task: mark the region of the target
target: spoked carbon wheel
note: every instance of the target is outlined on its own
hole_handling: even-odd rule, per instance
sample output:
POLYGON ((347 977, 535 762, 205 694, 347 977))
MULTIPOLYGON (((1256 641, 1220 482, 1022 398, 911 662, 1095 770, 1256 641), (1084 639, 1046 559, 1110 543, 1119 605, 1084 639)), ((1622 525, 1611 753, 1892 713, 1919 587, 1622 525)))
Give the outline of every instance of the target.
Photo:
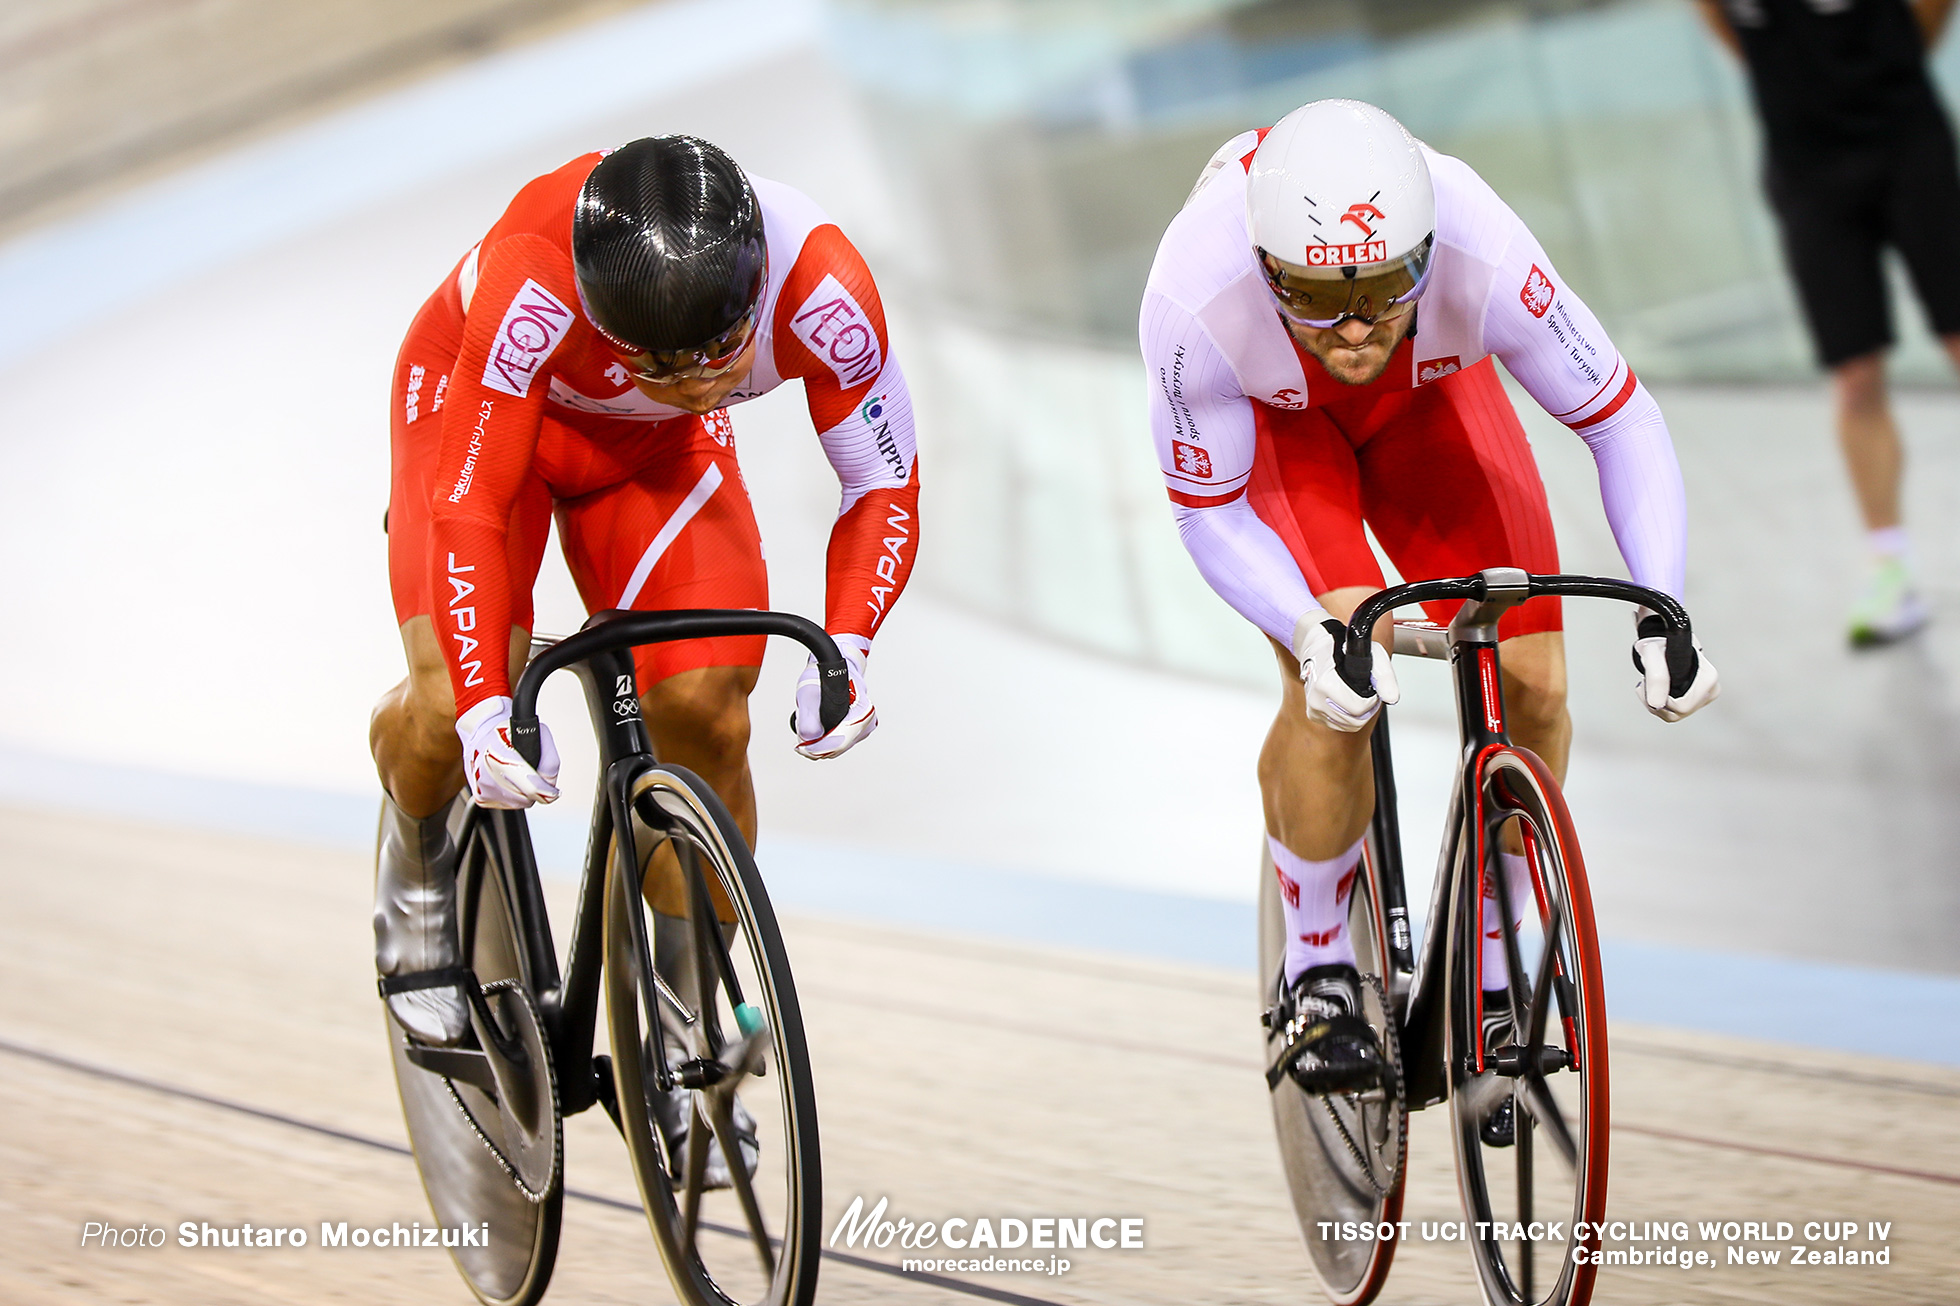
POLYGON ((1598 1248, 1597 1238, 1574 1242, 1574 1226, 1604 1218, 1609 1121, 1607 1044, 1603 984, 1589 888, 1574 828, 1555 780, 1541 760, 1526 750, 1506 746, 1489 749, 1476 765, 1482 831, 1475 853, 1506 898, 1496 850, 1522 851, 1532 875, 1532 902, 1507 905, 1523 925, 1507 940, 1513 1027, 1477 1065, 1480 997, 1476 955, 1482 924, 1479 884, 1468 876, 1453 908, 1459 913, 1450 960, 1452 1123, 1457 1169, 1477 1272, 1486 1301, 1514 1306, 1583 1306, 1591 1297, 1596 1267, 1573 1261, 1575 1247, 1598 1248), (1493 1146, 1491 1122, 1509 1100, 1513 1142, 1493 1146), (1474 1222, 1491 1222, 1481 1237, 1474 1222))
POLYGON ((659 862, 671 876, 659 916, 649 907, 637 872, 622 869, 646 864, 646 848, 610 864, 605 916, 605 981, 617 1110, 651 1228, 677 1297, 689 1306, 805 1306, 814 1299, 820 1250, 821 1186, 816 1109, 800 1013, 780 932, 750 852, 719 800, 703 782, 681 768, 659 767, 633 781, 636 838, 651 836, 673 855, 659 862), (707 1136, 719 1145, 730 1186, 709 1188, 709 1149, 693 1145, 707 1136), (670 1138, 677 1123, 686 1129, 687 1145, 676 1149, 670 1138), (660 1088, 663 1061, 674 1088, 660 1088), (753 1156, 753 1177, 736 1157, 753 1156))
POLYGON ((483 988, 480 1000, 472 1004, 478 1048, 449 1051, 414 1047, 396 1024, 385 1016, 400 1095, 414 1156, 432 1209, 444 1230, 478 1230, 471 1245, 447 1248, 473 1294, 489 1306, 530 1306, 542 1297, 549 1282, 557 1248, 562 1197, 562 1136, 555 1079, 509 903, 511 888, 493 830, 480 813, 472 820, 458 865, 458 906, 463 955, 483 988))
MULTIPOLYGON (((1407 1116, 1395 1019, 1388 1008, 1387 944, 1371 838, 1351 892, 1348 925, 1355 944, 1362 985, 1363 1014, 1381 1039, 1391 1073, 1391 1087, 1365 1094, 1309 1094, 1287 1078, 1270 1093, 1281 1158, 1297 1218, 1315 1273, 1329 1299, 1341 1306, 1357 1306, 1372 1300, 1386 1281, 1396 1240, 1334 1240, 1322 1236, 1322 1221, 1392 1223, 1400 1219, 1404 1188, 1407 1116)), ((1260 973, 1276 986, 1284 954, 1285 932, 1275 871, 1269 853, 1263 853, 1260 904, 1260 973)))

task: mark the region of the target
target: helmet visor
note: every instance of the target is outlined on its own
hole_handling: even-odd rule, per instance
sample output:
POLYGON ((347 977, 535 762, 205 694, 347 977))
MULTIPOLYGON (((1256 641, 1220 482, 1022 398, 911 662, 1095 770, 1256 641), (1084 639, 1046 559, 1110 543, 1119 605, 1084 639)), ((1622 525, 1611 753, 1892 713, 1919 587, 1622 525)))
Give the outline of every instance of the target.
POLYGON ((724 375, 735 367, 755 336, 760 307, 759 303, 751 307, 737 322, 721 335, 701 346, 679 350, 641 350, 608 337, 633 375, 639 379, 658 384, 696 378, 709 379, 724 375))
POLYGON ((1432 262, 1433 234, 1409 253, 1383 262, 1360 266, 1313 267, 1281 260, 1262 248, 1255 251, 1268 285, 1283 314, 1302 326, 1326 330, 1352 318, 1368 324, 1393 320, 1408 312, 1425 287, 1432 262))

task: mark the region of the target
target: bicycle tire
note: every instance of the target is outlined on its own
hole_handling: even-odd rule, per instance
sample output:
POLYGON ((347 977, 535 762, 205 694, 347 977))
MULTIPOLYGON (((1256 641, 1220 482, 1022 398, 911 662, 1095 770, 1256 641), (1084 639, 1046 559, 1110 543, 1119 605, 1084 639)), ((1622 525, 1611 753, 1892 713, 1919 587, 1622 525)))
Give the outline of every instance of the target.
MULTIPOLYGON (((1399 1221, 1405 1189, 1408 1116, 1396 1022, 1387 1000, 1389 952, 1378 878, 1379 859, 1371 830, 1350 898, 1349 923, 1363 980, 1363 1012, 1382 1042, 1393 1085, 1379 1105, 1364 1104, 1352 1095, 1312 1095, 1286 1078, 1270 1094, 1282 1165, 1309 1260, 1325 1295, 1337 1306, 1363 1306, 1378 1294, 1386 1280, 1399 1239, 1395 1234, 1381 1240, 1334 1240, 1321 1236, 1321 1221, 1367 1222, 1378 1228, 1399 1221)), ((1263 853, 1259 904, 1260 974, 1279 979, 1285 935, 1275 870, 1268 850, 1263 853)))
POLYGON ((562 1123, 548 1044, 539 1020, 532 981, 510 906, 511 880, 488 823, 479 816, 466 824, 458 864, 458 914, 463 956, 485 990, 485 1008, 534 1057, 529 1147, 510 1141, 500 1097, 465 1081, 428 1070, 410 1060, 409 1041, 392 1019, 385 1017, 398 1089, 418 1173, 437 1222, 447 1230, 486 1227, 483 1245, 447 1248, 470 1291, 487 1306, 532 1306, 544 1296, 555 1264, 562 1210, 562 1123))
MULTIPOLYGON (((755 1179, 718 1195, 701 1191, 703 1149, 689 1148, 686 1168, 671 1156, 653 1111, 655 1069, 647 1042, 652 1022, 666 1016, 662 1039, 677 1020, 673 999, 662 997, 653 981, 653 920, 636 875, 621 874, 616 845, 609 855, 604 937, 607 1011, 618 1119, 631 1158, 647 1218, 675 1293, 686 1306, 807 1306, 814 1299, 821 1248, 821 1170, 815 1098, 800 1010, 783 941, 763 882, 745 842, 712 788, 680 767, 655 766, 634 777, 629 793, 636 810, 657 809, 656 836, 672 843, 685 871, 690 858, 701 873, 689 907, 691 920, 711 917, 705 882, 712 875, 736 918, 721 930, 695 933, 695 948, 719 946, 727 968, 701 975, 696 991, 712 994, 693 1008, 689 1052, 734 1058, 742 1040, 720 1033, 736 1015, 723 975, 732 975, 764 1018, 767 1038, 756 1040, 763 1070, 731 1077, 762 1107, 752 1115, 759 1147, 755 1179)), ((688 1092, 690 1125, 721 1137, 729 1120, 716 1090, 688 1092)), ((644 865, 636 847, 631 865, 644 865)))
POLYGON ((1597 1267, 1574 1259, 1577 1247, 1597 1250, 1598 1238, 1572 1239, 1577 1224, 1596 1225, 1605 1214, 1610 1108, 1604 985, 1589 887, 1575 829, 1555 779, 1540 758, 1523 748, 1500 744, 1487 749, 1474 765, 1478 794, 1460 868, 1449 960, 1451 1116, 1459 1188, 1471 1227, 1468 1240, 1485 1301, 1510 1306, 1585 1306, 1592 1294, 1597 1267), (1509 1073, 1500 1073, 1493 1057, 1477 1075, 1474 1063, 1482 1044, 1478 1015, 1482 910, 1476 858, 1490 856, 1504 827, 1515 827, 1533 875, 1534 911, 1511 908, 1525 923, 1515 936, 1523 971, 1512 989, 1519 1030, 1503 1050, 1513 1058, 1509 1073), (1480 1130, 1506 1095, 1512 1097, 1514 1142, 1507 1148, 1485 1143, 1480 1130), (1499 1237, 1496 1223, 1528 1226, 1534 1221, 1562 1224, 1563 1240, 1499 1237), (1543 1006, 1543 1053, 1533 1051, 1528 1034, 1535 1008, 1543 1006))

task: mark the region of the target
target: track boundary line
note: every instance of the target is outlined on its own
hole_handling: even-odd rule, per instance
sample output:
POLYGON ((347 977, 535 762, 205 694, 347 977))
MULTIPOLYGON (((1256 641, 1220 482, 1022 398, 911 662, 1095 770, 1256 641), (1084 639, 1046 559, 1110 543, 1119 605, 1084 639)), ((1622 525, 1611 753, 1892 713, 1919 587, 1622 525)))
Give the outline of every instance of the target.
POLYGON ((1667 1140, 1842 1168, 1847 1168, 1943 1184, 1960 1186, 1960 1175, 1912 1169, 1744 1142, 1719 1139, 1615 1121, 1610 1126, 1616 1132, 1626 1132, 1667 1140))
MULTIPOLYGON (((0 1037, 0 1052, 25 1058, 78 1074, 198 1104, 412 1159, 414 1154, 407 1146, 114 1069, 0 1037)), ((903 1270, 900 1266, 824 1247, 819 1250, 823 1259, 968 1296, 1018 1306, 1064 1306, 1051 1300, 994 1288, 931 1272, 903 1270)), ((563 1189, 566 1197, 644 1217, 644 1208, 637 1203, 569 1187, 563 1189)), ((701 1226, 714 1232, 747 1238, 746 1232, 703 1221, 701 1226)))

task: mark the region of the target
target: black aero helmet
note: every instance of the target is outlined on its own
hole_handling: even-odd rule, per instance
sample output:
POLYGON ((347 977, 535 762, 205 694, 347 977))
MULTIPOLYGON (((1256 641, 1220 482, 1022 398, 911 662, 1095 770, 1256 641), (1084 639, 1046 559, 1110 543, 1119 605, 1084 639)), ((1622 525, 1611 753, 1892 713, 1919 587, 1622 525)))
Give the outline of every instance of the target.
POLYGON ((765 287, 767 257, 761 209, 751 184, 733 160, 715 146, 689 135, 637 139, 603 157, 584 181, 572 218, 572 251, 580 292, 593 323, 617 344, 657 355, 701 350, 750 327, 765 287))

